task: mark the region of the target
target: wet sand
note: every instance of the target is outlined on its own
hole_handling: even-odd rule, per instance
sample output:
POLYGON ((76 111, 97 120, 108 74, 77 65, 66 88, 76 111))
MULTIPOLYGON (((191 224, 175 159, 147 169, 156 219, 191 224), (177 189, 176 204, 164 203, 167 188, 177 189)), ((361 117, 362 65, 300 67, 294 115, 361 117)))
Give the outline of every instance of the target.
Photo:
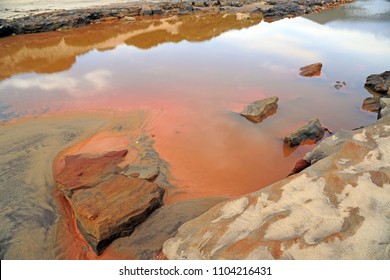
POLYGON ((0 176, 0 203, 1 207, 0 224, 1 232, 0 259, 55 259, 61 256, 62 246, 61 236, 58 232, 58 225, 62 216, 53 198, 53 162, 60 151, 93 134, 107 124, 110 116, 90 114, 65 114, 61 116, 51 116, 22 120, 15 123, 0 126, 0 144, 2 148, 0 158, 1 171, 0 176))

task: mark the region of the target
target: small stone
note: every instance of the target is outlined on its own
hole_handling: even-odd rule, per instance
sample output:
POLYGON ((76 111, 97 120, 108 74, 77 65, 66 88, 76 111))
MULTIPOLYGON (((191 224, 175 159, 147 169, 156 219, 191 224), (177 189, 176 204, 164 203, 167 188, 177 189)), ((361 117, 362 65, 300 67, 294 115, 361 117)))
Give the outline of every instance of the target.
POLYGON ((322 63, 314 63, 300 68, 300 75, 303 76, 307 77, 320 76, 322 67, 322 63))
POLYGON ((284 138, 283 141, 290 147, 296 146, 301 144, 303 142, 309 141, 311 140, 316 142, 320 140, 321 140, 325 133, 325 128, 323 127, 318 119, 311 119, 308 124, 300 128, 295 132, 284 138))
POLYGON ((375 92, 383 94, 390 94, 390 71, 386 71, 380 74, 373 74, 367 77, 365 85, 368 89, 372 90, 375 92))
POLYGON ((240 114, 246 118, 250 121, 256 123, 258 123, 262 121, 267 117, 271 115, 276 112, 277 107, 277 103, 279 99, 278 97, 270 97, 265 99, 256 101, 246 106, 240 114))
POLYGON ((367 97, 363 102, 362 109, 366 110, 367 111, 374 112, 378 112, 380 109, 380 97, 367 97))

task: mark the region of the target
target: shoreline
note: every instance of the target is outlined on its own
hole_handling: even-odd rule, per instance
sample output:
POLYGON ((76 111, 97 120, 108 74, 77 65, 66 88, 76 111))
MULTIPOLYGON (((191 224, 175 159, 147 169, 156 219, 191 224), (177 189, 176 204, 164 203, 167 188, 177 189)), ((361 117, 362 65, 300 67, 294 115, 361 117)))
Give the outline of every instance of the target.
POLYGON ((195 1, 171 1, 151 2, 151 1, 122 4, 112 4, 104 6, 63 10, 57 10, 41 13, 39 10, 34 14, 18 18, 8 19, 0 19, 0 38, 13 35, 57 31, 80 27, 101 22, 110 22, 119 20, 130 21, 137 21, 145 17, 166 17, 174 15, 187 15, 197 13, 215 14, 216 13, 245 14, 244 16, 248 18, 253 15, 262 15, 265 21, 270 22, 286 18, 296 17, 306 14, 317 13, 327 9, 331 9, 340 5, 353 2, 353 0, 325 0, 321 1, 277 0, 268 0, 264 1, 254 0, 243 0, 221 1, 206 0, 202 1, 197 0, 195 1))

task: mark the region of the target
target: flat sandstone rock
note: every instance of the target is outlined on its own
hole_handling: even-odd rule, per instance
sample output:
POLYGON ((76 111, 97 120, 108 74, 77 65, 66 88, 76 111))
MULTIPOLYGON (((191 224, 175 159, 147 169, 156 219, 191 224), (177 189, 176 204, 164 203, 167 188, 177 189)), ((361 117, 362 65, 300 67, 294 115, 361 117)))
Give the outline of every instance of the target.
POLYGON ((96 253, 100 254, 113 239, 131 234, 135 227, 146 219, 152 211, 160 207, 163 203, 163 199, 164 189, 155 184, 141 178, 129 178, 118 173, 124 171, 118 165, 127 153, 127 150, 109 152, 100 156, 78 155, 69 156, 65 158, 65 165, 62 171, 56 176, 57 186, 69 203, 74 213, 78 227, 85 239, 96 253))
POLYGON ((240 114, 252 122, 257 123, 261 122, 262 121, 267 117, 275 113, 277 108, 277 103, 279 99, 278 97, 271 97, 253 102, 246 106, 240 114))
POLYGON ((76 190, 69 200, 75 214, 80 231, 91 246, 97 253, 101 253, 104 248, 114 239, 120 236, 125 236, 131 234, 135 227, 146 219, 152 211, 158 208, 162 205, 162 201, 164 190, 155 184, 139 178, 128 178, 122 175, 117 175, 111 179, 92 188, 76 190))

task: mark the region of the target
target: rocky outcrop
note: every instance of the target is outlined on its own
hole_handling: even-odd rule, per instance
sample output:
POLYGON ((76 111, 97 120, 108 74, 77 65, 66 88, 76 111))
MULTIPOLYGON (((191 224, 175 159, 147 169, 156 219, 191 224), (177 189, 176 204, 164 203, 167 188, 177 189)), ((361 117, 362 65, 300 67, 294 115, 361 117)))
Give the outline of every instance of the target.
POLYGON ((268 3, 275 5, 268 10, 264 11, 264 17, 266 21, 273 21, 288 17, 288 18, 300 16, 305 14, 316 13, 320 12, 327 9, 333 8, 341 4, 348 3, 352 2, 354 0, 324 0, 320 1, 304 0, 295 0, 291 1, 268 1, 268 3))
POLYGON ((314 63, 300 68, 300 75, 306 77, 320 76, 322 67, 322 63, 314 63))
POLYGON ((256 123, 258 123, 262 121, 269 116, 275 113, 277 108, 277 103, 279 99, 278 97, 270 97, 264 99, 253 102, 246 106, 240 114, 246 118, 250 121, 256 123))
POLYGON ((327 129, 323 127, 318 119, 311 119, 308 124, 298 129, 298 130, 284 138, 283 140, 289 147, 293 147, 299 145, 304 142, 309 141, 314 141, 316 142, 322 139, 327 129))
POLYGON ((146 219, 150 213, 162 205, 164 190, 156 184, 140 178, 129 178, 118 173, 123 171, 118 165, 127 153, 127 150, 109 152, 101 156, 75 155, 65 157, 65 165, 60 173, 56 177, 57 186, 69 203, 76 219, 78 228, 88 243, 97 254, 101 253, 111 241, 118 237, 131 234, 135 227, 146 219))
POLYGON ((304 159, 313 164, 301 172, 256 192, 217 205, 204 214, 180 227, 176 236, 164 243, 163 252, 168 259, 390 259, 390 243, 389 239, 390 225, 390 133, 390 119, 387 115, 375 124, 355 131, 341 131, 326 139, 304 159))
POLYGON ((263 13, 265 18, 269 21, 277 20, 286 17, 293 17, 305 14, 319 12, 325 9, 332 8, 340 4, 351 2, 353 0, 293 1, 268 1, 246 0, 222 1, 209 0, 193 1, 167 1, 158 2, 154 1, 147 1, 109 5, 86 9, 54 10, 48 12, 29 15, 24 17, 12 19, 0 19, 0 37, 9 36, 13 34, 22 34, 52 31, 79 27, 98 22, 103 21, 107 18, 116 19, 122 19, 126 17, 143 16, 181 15, 196 12, 208 12, 214 15, 217 11, 234 13, 238 12, 256 14, 263 13))
POLYGON ((373 74, 367 77, 365 85, 367 88, 377 93, 384 94, 390 94, 390 71, 386 71, 380 74, 373 74))

